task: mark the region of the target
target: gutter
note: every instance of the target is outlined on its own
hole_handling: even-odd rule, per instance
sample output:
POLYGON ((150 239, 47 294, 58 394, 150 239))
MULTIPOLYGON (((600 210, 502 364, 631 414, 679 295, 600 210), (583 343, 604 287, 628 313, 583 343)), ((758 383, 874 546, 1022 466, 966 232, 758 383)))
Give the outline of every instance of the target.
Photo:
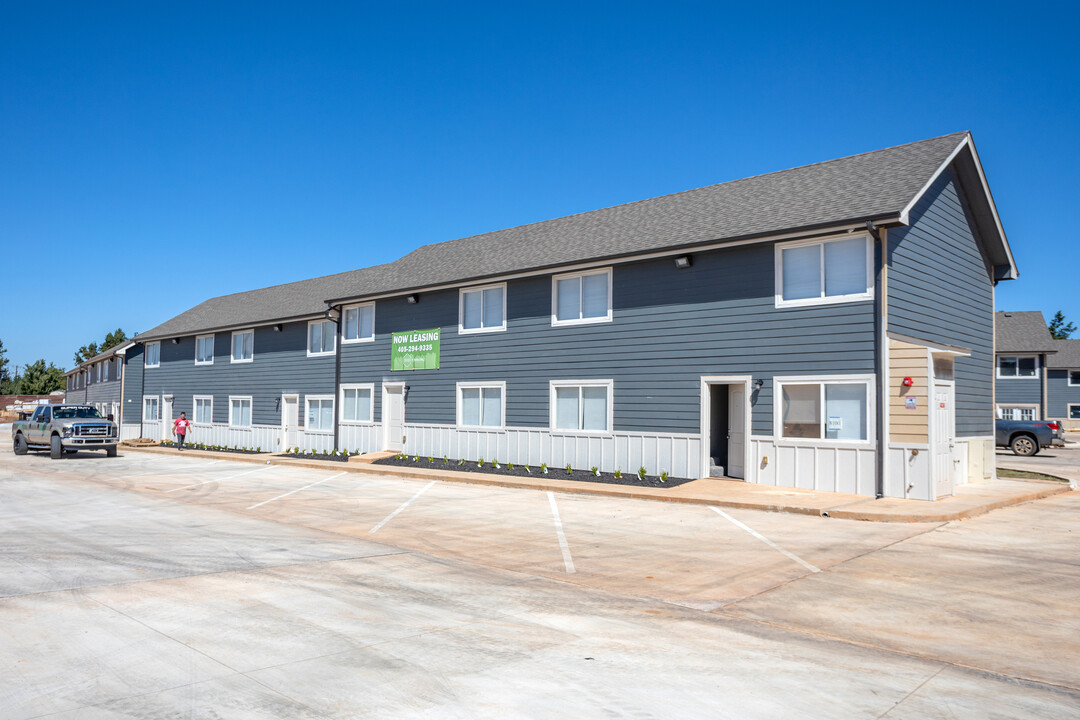
POLYGON ((874 316, 874 335, 875 339, 874 366, 877 385, 878 399, 876 407, 877 452, 875 462, 876 467, 875 480, 875 498, 884 498, 887 443, 889 434, 888 419, 889 386, 888 369, 888 346, 886 334, 887 322, 887 269, 888 229, 876 227, 871 219, 866 221, 866 229, 876 241, 874 246, 880 249, 880 260, 875 269, 874 316))

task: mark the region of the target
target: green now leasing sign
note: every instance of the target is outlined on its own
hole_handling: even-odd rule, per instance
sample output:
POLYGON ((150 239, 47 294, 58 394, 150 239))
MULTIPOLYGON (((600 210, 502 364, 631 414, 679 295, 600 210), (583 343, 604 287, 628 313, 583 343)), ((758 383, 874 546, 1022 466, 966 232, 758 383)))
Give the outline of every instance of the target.
POLYGON ((440 365, 440 330, 436 328, 427 330, 417 330, 392 333, 391 360, 391 371, 404 371, 430 369, 438 369, 440 365))

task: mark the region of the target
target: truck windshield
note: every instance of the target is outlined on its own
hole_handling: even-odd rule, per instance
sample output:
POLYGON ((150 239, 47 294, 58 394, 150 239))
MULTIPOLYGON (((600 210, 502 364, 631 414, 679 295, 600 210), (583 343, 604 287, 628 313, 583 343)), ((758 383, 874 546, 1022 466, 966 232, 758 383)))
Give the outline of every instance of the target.
POLYGON ((78 407, 68 406, 66 407, 59 407, 54 410, 53 416, 57 419, 73 419, 102 418, 97 409, 93 407, 78 407))

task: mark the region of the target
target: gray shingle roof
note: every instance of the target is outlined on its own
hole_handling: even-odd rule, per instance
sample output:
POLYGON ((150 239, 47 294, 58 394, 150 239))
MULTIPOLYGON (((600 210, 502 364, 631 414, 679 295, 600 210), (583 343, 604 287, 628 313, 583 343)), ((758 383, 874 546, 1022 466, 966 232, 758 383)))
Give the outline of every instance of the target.
POLYGON ((899 215, 969 134, 956 133, 936 138, 565 217, 421 247, 393 263, 211 299, 138 336, 142 340, 190 334, 197 332, 308 316, 326 311, 324 301, 360 298, 575 264, 755 237, 899 215))
POLYGON ((1075 369, 1080 370, 1080 339, 1067 339, 1063 340, 1054 340, 1053 343, 1057 351, 1055 354, 1047 356, 1047 366, 1051 368, 1060 369, 1075 369))
POLYGON ((1057 351, 1054 341, 1051 337, 1042 312, 1038 311, 1024 311, 1018 312, 1002 311, 995 313, 995 348, 997 353, 1040 353, 1057 351))

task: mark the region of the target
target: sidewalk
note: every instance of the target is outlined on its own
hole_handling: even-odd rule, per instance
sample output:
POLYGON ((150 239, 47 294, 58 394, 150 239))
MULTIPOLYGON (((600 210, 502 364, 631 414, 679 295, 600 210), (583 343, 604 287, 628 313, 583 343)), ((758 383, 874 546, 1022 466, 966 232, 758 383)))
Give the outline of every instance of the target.
MULTIPOLYGON (((375 475, 478 484, 546 491, 644 499, 813 515, 836 518, 882 522, 945 522, 977 516, 994 509, 1036 500, 1069 491, 1069 484, 1002 479, 960 486, 955 496, 934 502, 888 498, 874 499, 867 496, 742 483, 736 480, 705 478, 669 488, 639 487, 542 478, 501 477, 487 474, 430 469, 372 465, 373 461, 394 454, 385 452, 352 457, 348 462, 277 457, 270 453, 252 454, 228 454, 210 451, 184 450, 185 455, 263 464, 288 465, 375 475)), ((174 455, 181 454, 177 449, 154 446, 137 447, 124 445, 121 450, 174 455)))

